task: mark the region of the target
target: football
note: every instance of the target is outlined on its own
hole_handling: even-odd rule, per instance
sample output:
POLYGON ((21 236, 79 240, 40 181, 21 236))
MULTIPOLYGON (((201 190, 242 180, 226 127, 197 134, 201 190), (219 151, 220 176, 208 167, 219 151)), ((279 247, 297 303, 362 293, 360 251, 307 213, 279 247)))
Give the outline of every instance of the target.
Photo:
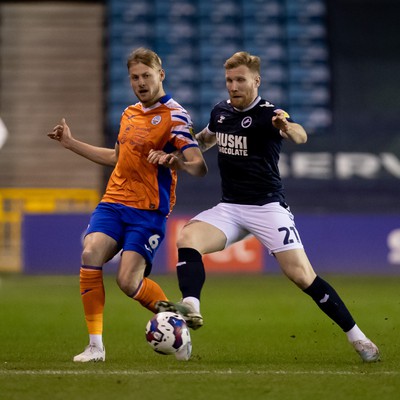
POLYGON ((170 312, 162 312, 152 316, 154 317, 147 322, 145 334, 148 344, 152 347, 154 351, 160 354, 169 355, 174 354, 178 360, 189 360, 191 353, 191 339, 189 330, 183 317, 176 313, 170 312))

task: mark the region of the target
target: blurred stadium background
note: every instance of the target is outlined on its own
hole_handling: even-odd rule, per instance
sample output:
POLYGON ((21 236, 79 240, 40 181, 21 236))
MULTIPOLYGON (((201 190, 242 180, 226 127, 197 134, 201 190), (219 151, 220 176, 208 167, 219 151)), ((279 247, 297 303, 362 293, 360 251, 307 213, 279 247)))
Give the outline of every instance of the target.
MULTIPOLYGON (((262 58, 262 96, 288 111, 295 120, 305 126, 311 137, 305 146, 285 145, 280 167, 287 189, 287 196, 310 258, 319 271, 366 274, 399 274, 400 268, 400 82, 397 75, 400 69, 398 16, 400 12, 399 0, 206 0, 6 1, 0 3, 0 116, 9 133, 0 136, 0 271, 9 272, 70 274, 79 271, 81 239, 90 214, 104 188, 109 171, 68 152, 47 138, 46 134, 62 117, 66 118, 75 136, 92 144, 113 146, 118 132, 119 116, 126 106, 136 101, 127 80, 126 57, 137 46, 150 47, 162 56, 167 75, 166 89, 191 112, 197 131, 206 124, 213 104, 225 97, 223 62, 235 51, 246 50, 262 58)), ((175 256, 174 239, 181 224, 199 211, 216 203, 220 196, 215 150, 205 154, 211 171, 202 181, 181 175, 176 207, 169 223, 167 239, 159 253, 155 271, 162 273, 174 270, 175 256)), ((208 258, 209 271, 262 272, 277 271, 275 263, 256 242, 251 240, 208 258)))

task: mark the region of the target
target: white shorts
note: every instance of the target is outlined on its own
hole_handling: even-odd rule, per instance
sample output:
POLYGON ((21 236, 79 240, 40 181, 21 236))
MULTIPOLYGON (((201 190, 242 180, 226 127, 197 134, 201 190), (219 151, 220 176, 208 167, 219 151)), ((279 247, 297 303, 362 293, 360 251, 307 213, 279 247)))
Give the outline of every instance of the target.
POLYGON ((192 220, 197 220, 209 223, 223 232, 227 238, 226 247, 245 238, 250 235, 256 237, 268 250, 270 254, 293 249, 299 249, 303 247, 299 234, 295 226, 294 217, 288 208, 284 208, 278 201, 261 206, 255 205, 246 205, 226 203, 220 203, 214 207, 204 211, 195 216, 192 220))

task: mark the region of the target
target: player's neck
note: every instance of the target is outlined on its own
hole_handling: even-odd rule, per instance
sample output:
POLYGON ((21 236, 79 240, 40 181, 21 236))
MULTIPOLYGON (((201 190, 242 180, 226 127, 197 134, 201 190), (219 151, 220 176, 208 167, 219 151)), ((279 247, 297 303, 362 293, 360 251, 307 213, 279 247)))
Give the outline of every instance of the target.
POLYGON ((255 106, 259 101, 261 98, 258 94, 252 102, 251 102, 245 107, 241 109, 234 107, 235 110, 241 112, 245 112, 249 110, 255 106))

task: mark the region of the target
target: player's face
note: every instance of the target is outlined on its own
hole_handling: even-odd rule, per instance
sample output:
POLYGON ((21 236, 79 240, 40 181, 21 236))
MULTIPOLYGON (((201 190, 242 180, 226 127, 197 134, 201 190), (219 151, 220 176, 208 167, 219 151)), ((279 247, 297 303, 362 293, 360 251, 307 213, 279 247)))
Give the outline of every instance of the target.
POLYGON ((241 110, 246 108, 254 101, 258 94, 258 89, 260 82, 260 76, 256 73, 252 71, 246 66, 243 65, 236 68, 226 70, 225 76, 226 80, 226 86, 228 90, 231 103, 234 107, 241 110))
POLYGON ((165 76, 164 69, 156 70, 142 63, 134 63, 129 68, 129 77, 131 86, 136 96, 143 105, 145 107, 149 107, 156 103, 165 93, 163 87, 162 82, 165 76))

